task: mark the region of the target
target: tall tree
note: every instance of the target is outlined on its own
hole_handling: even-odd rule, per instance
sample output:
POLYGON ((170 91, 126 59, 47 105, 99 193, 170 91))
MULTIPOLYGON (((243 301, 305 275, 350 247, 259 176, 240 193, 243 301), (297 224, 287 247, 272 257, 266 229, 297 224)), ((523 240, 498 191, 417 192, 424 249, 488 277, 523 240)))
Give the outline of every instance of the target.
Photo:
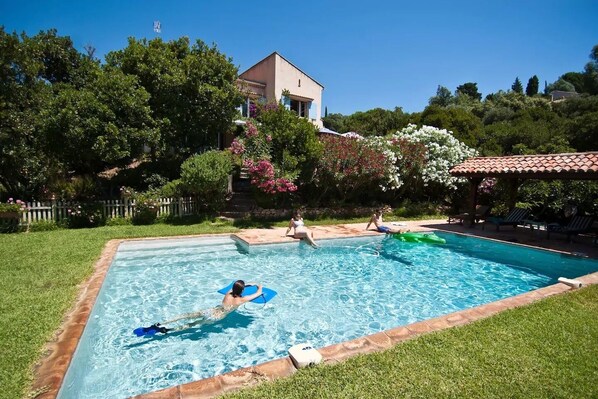
POLYGON ((468 82, 458 86, 456 89, 456 96, 460 96, 464 95, 467 96, 472 99, 478 101, 480 101, 482 97, 482 94, 478 92, 477 83, 472 82, 468 82))
POLYGON ((143 154, 143 145, 156 143, 158 136, 148 105, 149 95, 138 83, 136 77, 128 75, 117 69, 110 67, 102 69, 98 66, 83 88, 76 88, 71 85, 60 86, 44 117, 48 138, 48 149, 71 170, 78 174, 96 174, 108 167, 125 165, 143 154))
POLYGON ((439 85, 437 89, 436 95, 429 99, 429 105, 437 105, 443 107, 445 107, 452 103, 454 98, 450 90, 443 86, 439 85))
POLYGON ((571 83, 565 80, 561 77, 559 79, 551 84, 548 85, 546 89, 547 93, 545 94, 549 94, 553 91, 557 91, 555 90, 562 91, 575 92, 575 86, 571 83))
POLYGON ((528 81, 526 88, 526 95, 531 97, 537 94, 538 94, 539 86, 539 81, 538 77, 534 74, 528 81))
POLYGON ((165 42, 158 38, 149 41, 130 38, 126 49, 109 53, 106 57, 107 64, 121 69, 124 73, 137 76, 141 85, 150 93, 150 106, 153 118, 159 123, 161 142, 160 149, 164 155, 174 148, 177 158, 181 160, 206 148, 218 146, 218 134, 226 131, 237 111, 236 107, 241 104, 242 98, 236 86, 236 82, 238 71, 231 61, 214 46, 209 47, 199 39, 191 46, 188 38, 184 37, 173 41, 165 42))
POLYGON ((512 85, 511 88, 514 92, 519 93, 523 93, 523 87, 521 82, 517 76, 516 79, 512 85))
POLYGON ((590 55, 591 61, 587 63, 584 69, 585 81, 585 86, 589 94, 594 95, 598 95, 598 45, 595 45, 592 49, 590 55))
POLYGON ((44 131, 45 120, 42 116, 52 96, 52 82, 66 82, 71 80, 73 67, 78 61, 69 38, 58 38, 55 31, 42 32, 34 37, 29 37, 24 33, 19 37, 16 33, 8 34, 0 25, 0 192, 5 191, 14 196, 30 197, 40 190, 60 166, 58 162, 47 155, 44 131))
POLYGON ((344 133, 348 130, 344 128, 347 117, 339 113, 331 113, 323 118, 322 117, 323 126, 336 132, 344 133))

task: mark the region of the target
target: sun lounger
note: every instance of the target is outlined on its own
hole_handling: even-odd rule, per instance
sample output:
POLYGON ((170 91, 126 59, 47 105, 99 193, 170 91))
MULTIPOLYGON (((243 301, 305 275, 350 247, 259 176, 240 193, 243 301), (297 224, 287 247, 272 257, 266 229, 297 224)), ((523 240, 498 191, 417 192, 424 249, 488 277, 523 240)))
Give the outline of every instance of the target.
MULTIPOLYGON (((475 213, 475 223, 476 223, 483 219, 488 215, 491 206, 485 205, 477 205, 475 213)), ((449 216, 448 221, 449 224, 457 222, 462 225, 465 220, 471 220, 471 216, 469 212, 463 212, 456 215, 449 216)))
POLYGON ((573 235, 576 235, 589 232, 591 230, 594 218, 591 216, 579 216, 575 215, 566 226, 562 226, 554 224, 549 224, 547 227, 547 238, 550 238, 550 234, 552 233, 567 234, 567 240, 571 241, 573 235))
POLYGON ((504 218, 491 217, 486 219, 482 226, 484 230, 486 222, 488 222, 496 225, 497 231, 499 230, 500 226, 508 225, 513 226, 514 229, 518 225, 523 224, 523 220, 526 219, 529 214, 528 210, 522 208, 514 207, 508 215, 504 218))

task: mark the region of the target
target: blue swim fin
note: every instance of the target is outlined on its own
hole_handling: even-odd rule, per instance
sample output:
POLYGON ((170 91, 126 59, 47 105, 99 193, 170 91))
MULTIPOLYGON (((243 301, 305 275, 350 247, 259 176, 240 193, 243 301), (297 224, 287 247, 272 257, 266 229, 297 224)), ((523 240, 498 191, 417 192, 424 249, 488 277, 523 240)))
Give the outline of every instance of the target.
POLYGON ((167 333, 170 330, 166 328, 161 326, 157 323, 149 327, 141 327, 137 328, 133 331, 135 335, 139 337, 144 336, 152 336, 159 332, 163 333, 167 333))

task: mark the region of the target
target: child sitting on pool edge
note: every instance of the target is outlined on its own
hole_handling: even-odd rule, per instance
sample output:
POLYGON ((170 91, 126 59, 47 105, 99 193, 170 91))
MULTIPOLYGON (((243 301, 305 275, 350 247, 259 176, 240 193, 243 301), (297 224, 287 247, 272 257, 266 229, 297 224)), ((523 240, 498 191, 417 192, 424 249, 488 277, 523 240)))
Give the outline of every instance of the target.
POLYGON ((383 214, 385 210, 389 209, 385 207, 383 208, 379 208, 375 211, 367 225, 365 230, 368 230, 371 224, 375 225, 377 231, 383 233, 402 233, 405 232, 399 229, 395 230, 387 226, 383 225, 383 214))
POLYGON ((313 239, 313 232, 310 232, 308 228, 305 225, 300 211, 296 210, 294 214, 290 221, 287 229, 285 233, 285 237, 293 227, 294 231, 293 238, 305 239, 309 244, 315 248, 319 247, 318 246, 313 239))

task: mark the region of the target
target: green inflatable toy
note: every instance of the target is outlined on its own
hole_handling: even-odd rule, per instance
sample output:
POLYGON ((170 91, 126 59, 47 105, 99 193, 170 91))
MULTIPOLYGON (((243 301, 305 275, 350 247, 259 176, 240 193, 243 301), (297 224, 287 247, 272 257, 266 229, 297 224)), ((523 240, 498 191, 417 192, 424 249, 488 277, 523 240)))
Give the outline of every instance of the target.
POLYGON ((446 244, 446 239, 439 237, 433 233, 412 233, 401 233, 393 234, 393 237, 401 241, 406 242, 426 243, 435 244, 446 244))

